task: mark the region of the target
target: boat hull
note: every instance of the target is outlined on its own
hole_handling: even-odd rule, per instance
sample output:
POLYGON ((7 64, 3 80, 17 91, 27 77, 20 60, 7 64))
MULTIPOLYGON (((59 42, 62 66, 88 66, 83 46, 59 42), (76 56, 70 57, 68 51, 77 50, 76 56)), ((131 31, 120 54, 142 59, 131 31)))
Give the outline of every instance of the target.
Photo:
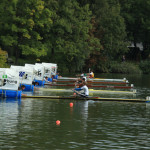
MULTIPOLYGON (((108 85, 110 86, 104 85, 95 85, 87 84, 88 87, 96 87, 107 88, 111 88, 124 89, 130 89, 134 87, 132 86, 112 86, 108 85)), ((54 86, 69 86, 73 87, 76 85, 74 84, 54 84, 46 83, 43 85, 54 86)))
MULTIPOLYGON (((101 90, 89 89, 89 92, 92 93, 100 93, 115 94, 136 94, 136 90, 130 91, 123 91, 109 90, 101 90)), ((34 90, 40 91, 38 90, 42 91, 46 91, 57 92, 72 92, 72 90, 70 89, 59 89, 45 88, 39 88, 34 90)))
POLYGON ((130 102, 145 102, 143 103, 147 102, 150 102, 150 100, 142 99, 130 99, 116 98, 110 98, 96 97, 85 97, 71 96, 22 96, 22 98, 29 98, 44 99, 63 99, 78 100, 87 100, 102 101, 115 101, 130 102))

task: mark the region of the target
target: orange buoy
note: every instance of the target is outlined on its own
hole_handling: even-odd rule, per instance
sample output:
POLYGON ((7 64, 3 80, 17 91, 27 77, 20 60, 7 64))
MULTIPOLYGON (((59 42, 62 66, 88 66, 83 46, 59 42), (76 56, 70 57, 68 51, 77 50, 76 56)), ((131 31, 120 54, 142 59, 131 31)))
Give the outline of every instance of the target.
POLYGON ((57 120, 56 123, 56 125, 60 125, 61 121, 60 123, 60 120, 57 120))
POLYGON ((73 103, 71 101, 70 106, 71 107, 73 107, 73 103))

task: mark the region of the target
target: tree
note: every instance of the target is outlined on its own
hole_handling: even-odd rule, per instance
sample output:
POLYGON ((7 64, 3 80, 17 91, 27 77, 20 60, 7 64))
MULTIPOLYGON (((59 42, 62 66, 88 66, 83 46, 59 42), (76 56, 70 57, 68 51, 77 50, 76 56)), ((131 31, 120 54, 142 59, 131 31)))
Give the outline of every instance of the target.
POLYGON ((48 5, 46 6, 50 9, 53 9, 54 14, 53 21, 53 25, 47 36, 47 39, 49 39, 49 43, 51 43, 49 49, 49 58, 46 59, 50 61, 57 62, 60 66, 65 65, 70 71, 75 70, 80 70, 84 64, 85 60, 88 56, 90 52, 89 44, 88 42, 89 34, 89 30, 91 27, 90 21, 91 17, 91 13, 89 10, 89 5, 86 5, 82 7, 80 7, 77 1, 63 0, 59 1, 57 0, 53 1, 48 1, 48 5))
POLYGON ((147 58, 149 56, 150 52, 150 27, 150 20, 149 16, 150 8, 150 4, 149 0, 141 1, 143 0, 130 0, 126 1, 124 0, 120 0, 121 8, 121 14, 125 19, 125 21, 127 28, 128 37, 129 41, 133 42, 136 50, 137 48, 137 43, 142 42, 144 48, 143 49, 143 54, 144 58, 147 58))
MULTIPOLYGON (((85 1, 90 4, 90 9, 92 10, 93 14, 92 13, 93 17, 92 23, 93 27, 92 33, 96 39, 100 39, 99 40, 100 45, 96 47, 100 49, 95 49, 91 54, 89 59, 87 60, 87 64, 91 67, 97 70, 105 71, 107 72, 109 62, 112 60, 117 60, 121 59, 122 55, 126 52, 128 51, 127 44, 126 33, 126 29, 124 19, 120 14, 120 6, 118 0, 97 0, 87 1, 89 0, 85 1)), ((81 0, 80 4, 82 5, 86 2, 81 0)))
POLYGON ((3 68, 9 66, 5 63, 7 62, 8 55, 6 51, 3 51, 0 47, 0 67, 3 68))
POLYGON ((1 13, 0 20, 1 18, 0 27, 1 34, 0 37, 1 41, 0 39, 1 46, 5 49, 9 51, 14 51, 15 53, 16 59, 16 63, 21 54, 27 56, 31 55, 37 57, 43 56, 47 54, 47 49, 48 51, 47 45, 42 41, 44 41, 43 37, 43 33, 48 32, 50 29, 51 24, 52 26, 52 21, 51 16, 52 18, 52 12, 44 6, 46 5, 44 1, 42 0, 29 0, 31 1, 25 0, 11 0, 13 1, 6 0, 2 0, 1 9, 1 13))
POLYGON ((122 55, 123 53, 127 51, 125 26, 124 20, 120 15, 120 6, 117 0, 102 0, 100 1, 96 0, 96 6, 95 4, 96 9, 95 13, 97 18, 96 17, 98 24, 97 31, 97 38, 98 36, 101 40, 101 44, 103 45, 103 49, 105 49, 102 51, 104 56, 107 56, 107 58, 112 59, 112 60, 117 58, 119 56, 117 55, 122 55))

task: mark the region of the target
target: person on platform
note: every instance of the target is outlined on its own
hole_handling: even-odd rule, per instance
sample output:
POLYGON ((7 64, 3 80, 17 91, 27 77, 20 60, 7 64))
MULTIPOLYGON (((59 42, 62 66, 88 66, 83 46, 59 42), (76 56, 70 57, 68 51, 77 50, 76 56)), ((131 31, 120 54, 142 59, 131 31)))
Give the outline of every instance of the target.
POLYGON ((34 81, 33 80, 32 85, 34 85, 34 87, 39 85, 39 83, 34 81))
POLYGON ((39 86, 39 82, 37 82, 33 81, 32 84, 33 86, 34 84, 34 90, 36 89, 40 89, 37 87, 39 86))
MULTIPOLYGON (((21 85, 18 89, 19 91, 23 91, 25 89, 25 85, 21 85)), ((22 93, 21 95, 23 96, 27 96, 27 95, 22 93)))
POLYGON ((44 76, 44 80, 46 83, 50 83, 50 80, 49 82, 47 75, 45 78, 44 76))
POLYGON ((55 76, 53 73, 53 79, 58 80, 56 79, 63 77, 57 72, 55 76))
POLYGON ((50 83, 55 82, 57 82, 57 79, 54 78, 54 76, 53 74, 49 80, 48 81, 48 77, 46 78, 45 76, 45 81, 50 83))

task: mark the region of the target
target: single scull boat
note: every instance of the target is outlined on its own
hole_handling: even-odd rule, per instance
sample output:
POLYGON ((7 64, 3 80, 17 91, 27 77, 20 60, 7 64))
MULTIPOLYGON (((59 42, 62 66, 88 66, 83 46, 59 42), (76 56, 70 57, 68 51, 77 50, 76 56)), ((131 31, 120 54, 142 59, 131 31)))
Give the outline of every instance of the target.
POLYGON ((22 98, 29 98, 44 99, 63 99, 78 100, 87 100, 102 101, 115 101, 130 102, 150 102, 150 100, 148 99, 132 99, 118 98, 110 98, 96 97, 86 97, 72 96, 22 96, 22 98))

